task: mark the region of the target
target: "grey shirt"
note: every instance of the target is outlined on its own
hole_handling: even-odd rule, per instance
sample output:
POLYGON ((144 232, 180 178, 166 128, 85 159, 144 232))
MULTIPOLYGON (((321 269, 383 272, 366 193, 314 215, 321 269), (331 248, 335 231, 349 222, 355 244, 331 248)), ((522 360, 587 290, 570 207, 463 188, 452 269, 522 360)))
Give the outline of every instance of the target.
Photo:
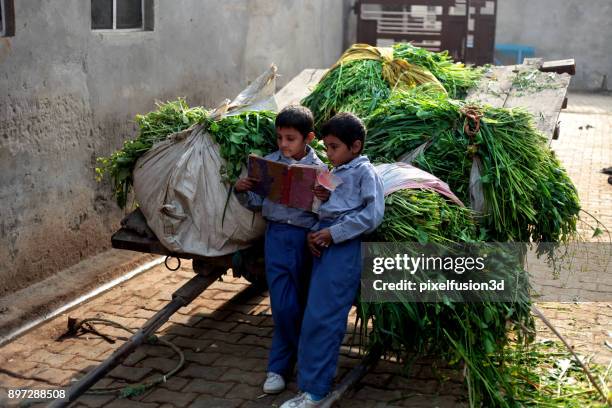
POLYGON ((384 214, 384 189, 382 180, 366 156, 361 155, 351 161, 332 170, 333 174, 342 179, 342 183, 332 192, 328 201, 322 204, 319 210, 319 220, 333 223, 329 228, 334 243, 339 243, 359 236, 363 234, 372 232, 381 224, 384 214))

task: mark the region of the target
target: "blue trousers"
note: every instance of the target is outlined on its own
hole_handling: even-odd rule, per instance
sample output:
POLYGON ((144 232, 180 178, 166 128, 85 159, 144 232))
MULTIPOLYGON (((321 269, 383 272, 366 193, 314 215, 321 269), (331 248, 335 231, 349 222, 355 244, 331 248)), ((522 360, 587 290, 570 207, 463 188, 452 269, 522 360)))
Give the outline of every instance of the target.
POLYGON ((265 258, 266 276, 269 289, 274 326, 274 331, 267 370, 287 377, 291 374, 297 358, 298 345, 302 320, 306 301, 311 264, 311 257, 307 247, 306 237, 309 231, 308 229, 287 224, 268 222, 265 237, 265 258))
POLYGON ((329 394, 336 371, 340 346, 346 331, 348 314, 359 289, 362 265, 360 237, 338 244, 333 244, 322 251, 320 258, 314 258, 306 308, 304 313, 298 351, 298 385, 300 390, 318 395, 329 394))

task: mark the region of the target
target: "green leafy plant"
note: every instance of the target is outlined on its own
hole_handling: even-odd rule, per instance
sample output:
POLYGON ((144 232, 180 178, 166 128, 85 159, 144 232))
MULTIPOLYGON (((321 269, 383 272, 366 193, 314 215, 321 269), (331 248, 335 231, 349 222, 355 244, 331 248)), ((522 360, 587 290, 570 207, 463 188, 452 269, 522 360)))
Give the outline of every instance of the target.
POLYGON ((164 103, 157 103, 157 109, 144 115, 136 115, 135 119, 138 126, 138 136, 134 139, 125 141, 121 149, 107 157, 101 157, 97 159, 99 166, 95 169, 97 178, 100 182, 104 176, 108 175, 111 180, 111 186, 113 194, 120 208, 125 208, 130 189, 133 183, 132 173, 137 160, 149 150, 154 144, 163 140, 170 134, 184 130, 195 124, 204 122, 207 116, 207 111, 200 107, 189 108, 183 97, 176 100, 164 103))

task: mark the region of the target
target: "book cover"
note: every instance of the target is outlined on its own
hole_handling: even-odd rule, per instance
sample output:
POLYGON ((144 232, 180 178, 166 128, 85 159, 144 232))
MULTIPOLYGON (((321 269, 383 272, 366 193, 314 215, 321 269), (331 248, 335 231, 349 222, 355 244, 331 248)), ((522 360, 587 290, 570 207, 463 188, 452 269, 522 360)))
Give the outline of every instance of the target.
MULTIPOLYGON (((318 180, 322 174, 329 174, 328 170, 324 167, 313 165, 295 164, 289 165, 254 155, 249 155, 248 168, 248 176, 258 180, 252 191, 267 198, 272 201, 291 207, 303 209, 308 211, 317 212, 321 202, 316 197, 313 192, 314 187, 319 184, 318 180)), ((330 177, 326 176, 326 180, 330 177)))

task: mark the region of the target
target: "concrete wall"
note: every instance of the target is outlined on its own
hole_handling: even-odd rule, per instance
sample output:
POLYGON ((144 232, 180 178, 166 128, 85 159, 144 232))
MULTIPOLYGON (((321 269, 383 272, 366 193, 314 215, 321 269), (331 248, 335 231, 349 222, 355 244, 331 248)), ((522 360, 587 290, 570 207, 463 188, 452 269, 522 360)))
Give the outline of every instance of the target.
MULTIPOLYGON (((578 72, 571 82, 571 89, 590 90, 599 90, 607 75, 607 89, 612 91, 612 0, 497 0, 498 6, 496 28, 496 43, 507 43, 529 45, 536 48, 536 56, 549 60, 575 58, 578 72)), ((345 46, 356 41, 357 18, 351 11, 345 38, 345 46)), ((350 0, 352 4, 356 0, 350 0)))
POLYGON ((577 72, 572 81, 571 88, 586 90, 600 89, 607 75, 607 90, 612 89, 612 0, 498 0, 496 43, 513 43, 535 46, 536 56, 549 60, 572 58, 576 60, 577 72))
POLYGON ((39 280, 109 247, 110 235, 117 227, 122 214, 111 199, 109 186, 94 181, 95 158, 107 155, 121 146, 123 140, 135 136, 132 120, 134 114, 154 109, 154 101, 185 96, 190 105, 213 106, 226 97, 232 97, 272 62, 279 66, 279 86, 307 67, 328 67, 341 54, 343 37, 343 2, 324 0, 154 0, 154 31, 119 33, 101 33, 90 30, 90 2, 81 0, 17 0, 15 4, 16 35, 0 39, 0 295, 39 280))

